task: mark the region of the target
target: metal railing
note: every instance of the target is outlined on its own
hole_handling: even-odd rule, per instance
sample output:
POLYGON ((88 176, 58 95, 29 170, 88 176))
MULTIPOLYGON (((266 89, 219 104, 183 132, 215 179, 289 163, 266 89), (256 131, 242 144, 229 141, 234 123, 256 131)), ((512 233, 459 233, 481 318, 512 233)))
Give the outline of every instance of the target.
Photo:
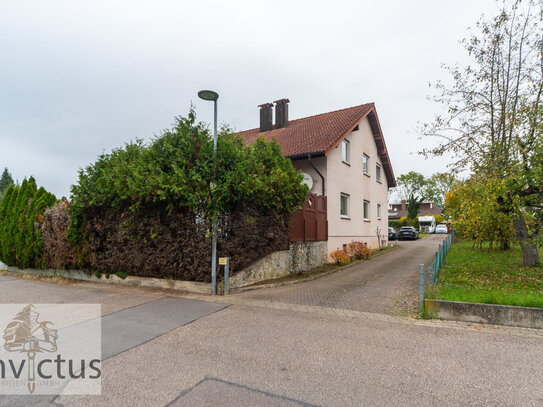
POLYGON ((452 240, 454 236, 454 231, 452 231, 447 237, 440 245, 437 252, 435 253, 434 260, 431 265, 427 268, 426 274, 431 277, 429 282, 431 286, 436 283, 439 271, 444 261, 445 257, 449 250, 452 243, 452 240))
POLYGON ((440 245, 434 257, 434 260, 425 271, 424 263, 419 265, 419 307, 422 312, 424 310, 425 286, 425 279, 428 283, 428 286, 432 286, 436 283, 439 272, 444 262, 446 254, 447 254, 451 246, 454 235, 454 230, 447 237, 440 245), (428 276, 428 278, 424 277, 428 276))

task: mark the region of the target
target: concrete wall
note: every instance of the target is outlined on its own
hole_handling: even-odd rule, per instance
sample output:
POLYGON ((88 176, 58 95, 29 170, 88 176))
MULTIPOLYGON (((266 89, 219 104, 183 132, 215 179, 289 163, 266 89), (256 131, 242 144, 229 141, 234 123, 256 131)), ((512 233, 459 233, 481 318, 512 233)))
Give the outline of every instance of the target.
POLYGON ((242 287, 256 282, 285 276, 291 274, 312 269, 321 265, 327 262, 327 241, 321 242, 304 242, 290 243, 289 250, 275 252, 257 261, 245 269, 234 274, 229 281, 232 288, 242 287))
POLYGON ((510 306, 504 305, 472 303, 425 299, 425 306, 429 313, 435 315, 440 319, 487 324, 504 325, 531 328, 543 329, 543 308, 510 306))
POLYGON ((23 274, 50 277, 59 277, 84 281, 135 286, 169 289, 205 294, 211 294, 211 284, 200 282, 175 280, 129 276, 123 279, 113 274, 108 277, 103 275, 99 278, 94 274, 90 274, 77 270, 69 270, 47 269, 40 270, 36 269, 21 269, 14 267, 8 267, 9 272, 15 274, 23 274))
MULTIPOLYGON (((341 142, 327 157, 313 158, 313 163, 325 177, 325 194, 328 200, 328 248, 330 252, 354 240, 365 242, 373 249, 379 248, 376 232, 379 227, 384 239, 388 241, 388 187, 383 167, 377 152, 377 148, 368 119, 363 119, 359 124, 359 130, 351 133, 345 138, 349 141, 350 151, 350 158, 349 163, 342 162, 342 153, 341 142), (341 193, 349 194, 349 218, 342 217, 340 211, 340 199, 341 193), (369 156, 369 175, 363 174, 362 154, 369 156), (364 220, 363 213, 363 200, 369 201, 370 213, 368 220, 364 220), (381 165, 381 182, 376 181, 376 164, 381 165), (381 204, 381 217, 377 217, 377 204, 381 204)), ((295 167, 311 175, 315 181, 311 192, 322 195, 322 186, 320 178, 306 160, 292 161, 295 167)))

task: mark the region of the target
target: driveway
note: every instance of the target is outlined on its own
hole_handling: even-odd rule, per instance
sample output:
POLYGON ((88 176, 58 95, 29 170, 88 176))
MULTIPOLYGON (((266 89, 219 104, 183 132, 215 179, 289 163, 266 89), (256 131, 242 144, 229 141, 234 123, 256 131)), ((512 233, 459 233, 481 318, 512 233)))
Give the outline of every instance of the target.
POLYGON ((242 292, 233 296, 243 299, 270 301, 292 304, 297 304, 368 312, 384 314, 406 316, 415 314, 418 310, 418 276, 419 264, 430 264, 439 245, 444 239, 444 235, 430 235, 423 240, 397 242, 398 249, 357 264, 315 280, 279 287, 242 292))

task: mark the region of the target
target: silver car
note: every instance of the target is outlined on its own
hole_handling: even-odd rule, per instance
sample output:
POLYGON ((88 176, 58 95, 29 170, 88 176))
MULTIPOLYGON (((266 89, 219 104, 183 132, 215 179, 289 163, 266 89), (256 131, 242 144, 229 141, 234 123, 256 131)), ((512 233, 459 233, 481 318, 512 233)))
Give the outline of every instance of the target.
POLYGON ((447 226, 443 224, 440 224, 436 226, 435 233, 438 234, 448 234, 448 230, 447 226))

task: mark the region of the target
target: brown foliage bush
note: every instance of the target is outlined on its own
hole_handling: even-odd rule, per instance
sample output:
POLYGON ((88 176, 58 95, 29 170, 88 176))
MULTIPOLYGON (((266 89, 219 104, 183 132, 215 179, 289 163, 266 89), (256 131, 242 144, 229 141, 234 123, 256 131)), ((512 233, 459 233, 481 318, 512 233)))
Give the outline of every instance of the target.
POLYGON ((331 257, 333 263, 342 265, 346 264, 350 262, 350 257, 349 257, 344 249, 338 249, 330 253, 330 259, 331 257))
POLYGON ((367 245, 362 242, 358 241, 353 241, 347 245, 346 249, 346 253, 352 260, 367 259, 371 256, 371 249, 367 245))
POLYGON ((71 244, 67 240, 67 233, 70 226, 70 218, 68 210, 70 204, 65 200, 57 203, 52 207, 45 210, 42 228, 43 250, 44 258, 47 266, 55 269, 74 268, 75 266, 74 251, 71 244))
MULTIPOLYGON (((153 208, 141 208, 136 212, 127 211, 122 213, 112 208, 105 208, 97 213, 87 223, 88 242, 90 246, 92 269, 105 273, 115 273, 120 272, 136 276, 210 282, 211 236, 210 227, 201 221, 196 214, 188 212, 172 212, 170 216, 165 208, 155 207, 153 208)), ((233 272, 241 270, 252 262, 274 251, 288 249, 288 224, 285 228, 285 220, 278 217, 272 212, 260 212, 253 208, 245 207, 225 214, 218 220, 218 234, 217 255, 230 257, 230 265, 233 272)), ((222 267, 217 270, 220 278, 224 272, 222 267)))

